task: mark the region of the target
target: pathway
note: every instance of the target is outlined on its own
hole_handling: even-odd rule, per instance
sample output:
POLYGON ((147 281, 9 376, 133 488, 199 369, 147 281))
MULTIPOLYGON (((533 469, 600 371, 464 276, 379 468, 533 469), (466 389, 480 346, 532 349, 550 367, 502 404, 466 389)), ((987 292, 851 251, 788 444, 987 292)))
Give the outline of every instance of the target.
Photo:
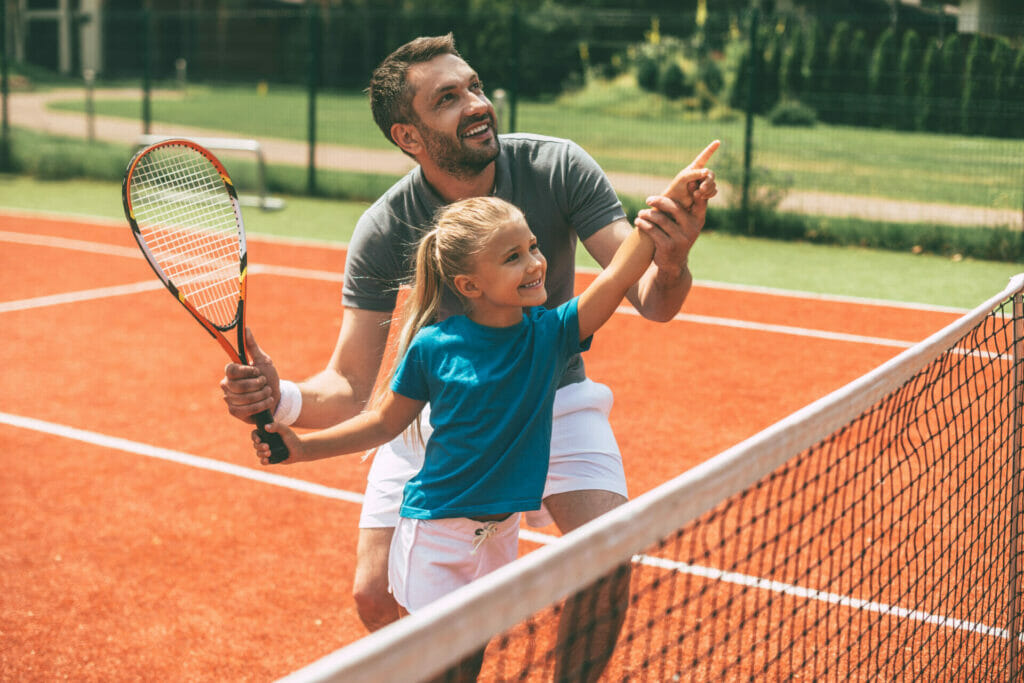
MULTIPOLYGON (((1018 210, 1001 210, 978 207, 935 204, 815 192, 789 191, 779 210, 840 217, 855 217, 876 220, 966 225, 1007 226, 1022 229, 1022 212, 1018 210)), ((60 99, 80 99, 84 96, 78 89, 41 93, 11 93, 8 102, 9 120, 12 127, 30 128, 57 135, 88 137, 90 127, 85 114, 51 109, 47 103, 60 99)), ((412 168, 414 162, 396 150, 377 150, 322 143, 316 149, 317 167, 336 170, 401 174, 412 168)), ((96 140, 124 143, 135 140, 142 132, 142 122, 107 116, 94 116, 91 128, 96 140)), ((266 162, 299 165, 308 164, 308 146, 303 142, 261 137, 260 142, 266 162)), ((618 192, 638 196, 650 194, 667 184, 669 179, 656 176, 609 172, 608 176, 618 192)), ((208 137, 232 137, 232 131, 220 131, 153 123, 150 133, 154 135, 208 137)), ((95 97, 140 97, 138 91, 119 89, 95 91, 95 97)), ((721 183, 723 201, 728 202, 735 193, 721 183)))

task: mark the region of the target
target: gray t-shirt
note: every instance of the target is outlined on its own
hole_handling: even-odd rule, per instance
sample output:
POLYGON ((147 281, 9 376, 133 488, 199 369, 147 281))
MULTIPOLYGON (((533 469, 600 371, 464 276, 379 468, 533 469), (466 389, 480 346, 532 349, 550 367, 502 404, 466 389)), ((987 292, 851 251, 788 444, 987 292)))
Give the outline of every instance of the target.
MULTIPOLYGON (((569 300, 574 295, 575 253, 577 239, 586 239, 607 225, 625 216, 622 206, 606 176, 594 160, 573 141, 528 134, 500 135, 500 151, 496 161, 495 195, 512 203, 521 209, 548 263, 546 283, 548 298, 544 306, 553 308, 569 300)), ((445 203, 425 180, 418 165, 394 185, 364 213, 357 223, 347 254, 343 290, 343 303, 346 307, 385 312, 395 309, 399 286, 411 282, 416 244, 445 203)), ((582 362, 578 355, 570 363, 561 385, 581 381, 585 376, 582 362)), ((454 296, 446 306, 448 314, 463 312, 454 308, 454 296)))

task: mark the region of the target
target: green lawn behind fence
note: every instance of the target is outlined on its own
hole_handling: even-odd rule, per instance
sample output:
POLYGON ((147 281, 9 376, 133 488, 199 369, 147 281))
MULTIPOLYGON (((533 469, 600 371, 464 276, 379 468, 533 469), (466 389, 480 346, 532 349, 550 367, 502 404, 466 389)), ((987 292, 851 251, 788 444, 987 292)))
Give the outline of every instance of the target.
MULTIPOLYGON (((956 260, 928 254, 917 255, 860 248, 847 248, 744 237, 709 231, 701 236, 690 259, 697 279, 804 291, 967 308, 973 307, 1002 288, 1010 276, 1024 269, 1021 265, 971 259, 956 260)), ((123 225, 125 245, 133 244, 123 216, 119 183, 77 180, 43 182, 22 176, 0 175, 0 207, 42 212, 107 218, 123 225)), ((284 210, 266 212, 246 206, 244 213, 247 229, 253 233, 342 242, 348 241, 357 218, 368 204, 301 197, 287 197, 284 210)), ((581 266, 595 265, 582 249, 578 260, 581 266)), ((722 316, 742 316, 742 311, 720 311, 722 316)))
MULTIPOLYGON (((758 118, 753 139, 754 165, 768 170, 772 179, 794 191, 814 191, 933 203, 957 204, 1016 210, 1024 204, 1024 140, 1014 140, 904 132, 819 124, 813 127, 775 127, 758 118)), ((712 120, 620 83, 599 83, 552 101, 524 101, 518 108, 517 129, 574 139, 590 152, 606 170, 671 177, 713 138, 724 142, 716 162, 724 182, 739 183, 744 147, 744 119, 738 113, 712 120)), ((256 85, 246 86, 189 87, 185 95, 155 97, 152 104, 152 120, 231 131, 238 136, 307 139, 307 98, 303 89, 274 85, 263 92, 256 85)), ((390 146, 372 122, 364 93, 321 93, 317 99, 317 142, 383 149, 390 146)), ((139 119, 140 101, 136 100, 97 100, 96 113, 139 119)), ((63 108, 83 111, 85 101, 60 103, 63 108)))

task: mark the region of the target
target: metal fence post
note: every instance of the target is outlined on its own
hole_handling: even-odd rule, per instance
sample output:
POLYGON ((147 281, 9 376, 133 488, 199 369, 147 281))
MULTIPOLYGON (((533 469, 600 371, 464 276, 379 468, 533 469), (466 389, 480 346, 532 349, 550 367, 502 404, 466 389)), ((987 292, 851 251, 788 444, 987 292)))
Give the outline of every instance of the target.
POLYGON ((0 0, 0 169, 7 171, 10 167, 10 132, 8 102, 9 92, 9 64, 7 40, 7 5, 6 0, 0 0))
POLYGON ((520 68, 520 52, 521 48, 520 31, 520 18, 519 1, 514 0, 511 27, 512 63, 511 76, 508 91, 508 107, 509 115, 507 125, 507 132, 512 133, 517 131, 518 90, 519 92, 518 76, 520 68))
POLYGON ((749 38, 749 68, 747 100, 744 139, 744 153, 741 204, 741 221, 751 233, 750 196, 753 134, 753 129, 755 110, 759 92, 758 87, 760 59, 758 53, 758 43, 757 38, 759 19, 759 0, 753 0, 751 11, 749 38))
POLYGON ((143 67, 142 90, 142 120, 143 134, 149 135, 151 131, 151 89, 153 40, 154 36, 152 11, 148 2, 142 11, 143 31, 143 67))
POLYGON ((316 2, 311 2, 307 5, 309 9, 308 22, 309 57, 308 72, 308 99, 307 122, 308 148, 307 181, 307 193, 311 196, 316 196, 316 169, 317 107, 316 100, 321 66, 320 49, 320 31, 318 9, 316 2))
POLYGON ((95 73, 93 69, 87 68, 83 70, 83 78, 85 89, 85 107, 87 142, 91 143, 95 142, 95 108, 94 103, 95 73))

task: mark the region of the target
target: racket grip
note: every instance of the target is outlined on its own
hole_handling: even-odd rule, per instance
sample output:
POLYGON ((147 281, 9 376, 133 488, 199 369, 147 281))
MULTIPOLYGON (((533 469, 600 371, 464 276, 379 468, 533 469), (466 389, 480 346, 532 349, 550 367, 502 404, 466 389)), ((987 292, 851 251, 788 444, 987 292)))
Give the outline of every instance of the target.
POLYGON ((288 458, 290 454, 286 447, 282 438, 279 434, 267 432, 264 427, 273 422, 273 416, 269 410, 266 410, 253 416, 258 428, 260 439, 271 447, 271 454, 268 460, 270 464, 280 463, 288 458))

